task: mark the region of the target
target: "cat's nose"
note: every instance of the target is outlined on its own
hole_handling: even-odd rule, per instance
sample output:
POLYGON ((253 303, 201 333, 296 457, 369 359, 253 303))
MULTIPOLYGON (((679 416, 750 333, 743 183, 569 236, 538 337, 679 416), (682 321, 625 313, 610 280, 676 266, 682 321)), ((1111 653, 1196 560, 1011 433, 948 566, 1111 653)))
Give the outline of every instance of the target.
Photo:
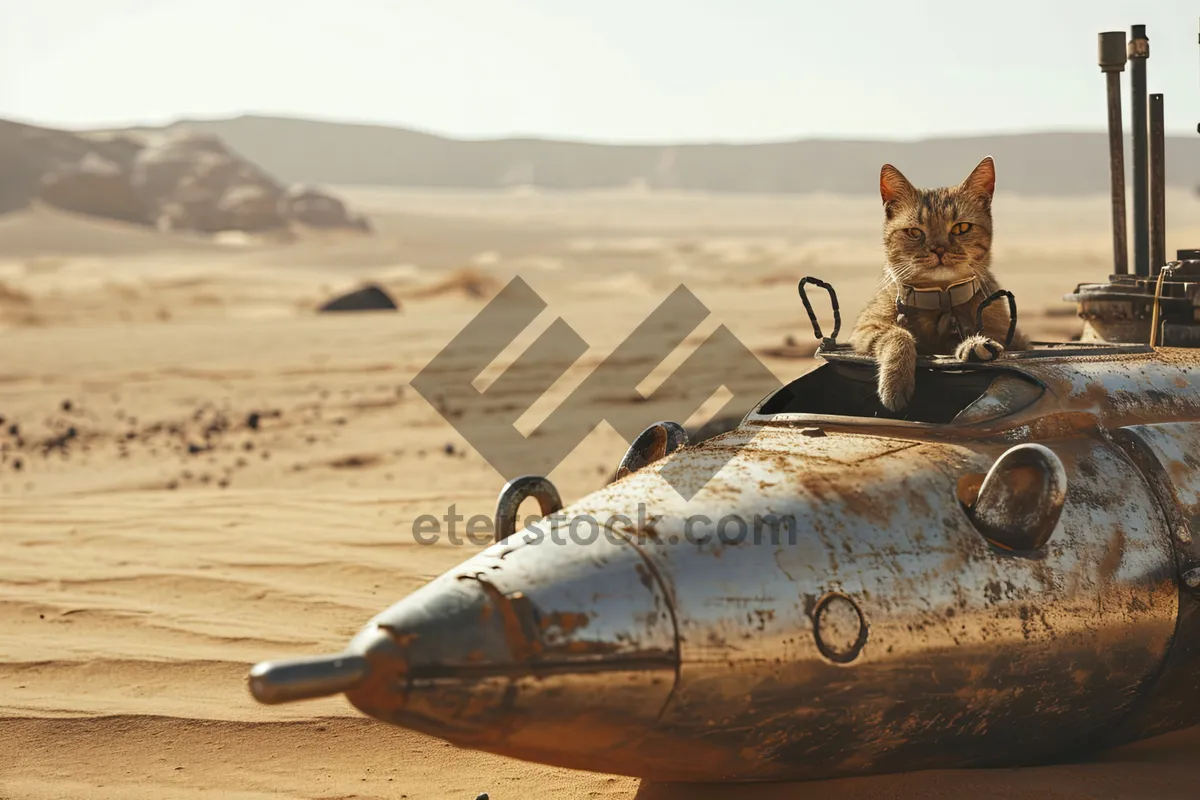
POLYGON ((938 261, 940 265, 946 252, 946 247, 941 245, 937 245, 931 248, 931 252, 936 255, 938 261))

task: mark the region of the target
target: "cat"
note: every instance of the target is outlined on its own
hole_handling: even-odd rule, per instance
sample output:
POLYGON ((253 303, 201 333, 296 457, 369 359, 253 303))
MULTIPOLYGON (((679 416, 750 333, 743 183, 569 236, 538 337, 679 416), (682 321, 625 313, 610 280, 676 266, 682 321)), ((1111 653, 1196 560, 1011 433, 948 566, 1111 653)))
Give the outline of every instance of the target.
MULTIPOLYGON (((976 332, 977 307, 1000 288, 991 271, 992 203, 995 186, 995 166, 991 156, 985 157, 959 186, 919 190, 892 164, 882 165, 880 176, 880 191, 884 211, 883 240, 887 259, 880 288, 857 321, 849 341, 857 352, 873 355, 878 362, 878 397, 883 406, 894 413, 905 409, 915 389, 917 355, 953 354, 960 361, 992 361, 1003 353, 1010 323, 1008 302, 1002 298, 985 307, 982 332, 976 332)), ((1009 349, 1024 350, 1028 343, 1019 330, 1015 332, 1009 349)))

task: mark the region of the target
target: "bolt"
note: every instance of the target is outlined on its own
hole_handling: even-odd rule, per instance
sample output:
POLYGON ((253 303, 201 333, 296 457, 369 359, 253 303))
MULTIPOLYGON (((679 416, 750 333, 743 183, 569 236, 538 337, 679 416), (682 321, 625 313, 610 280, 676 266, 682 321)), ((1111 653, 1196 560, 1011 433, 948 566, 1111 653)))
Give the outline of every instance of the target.
POLYGON ((1183 574, 1183 578, 1184 582, 1189 588, 1194 589, 1200 588, 1200 568, 1193 568, 1183 574))

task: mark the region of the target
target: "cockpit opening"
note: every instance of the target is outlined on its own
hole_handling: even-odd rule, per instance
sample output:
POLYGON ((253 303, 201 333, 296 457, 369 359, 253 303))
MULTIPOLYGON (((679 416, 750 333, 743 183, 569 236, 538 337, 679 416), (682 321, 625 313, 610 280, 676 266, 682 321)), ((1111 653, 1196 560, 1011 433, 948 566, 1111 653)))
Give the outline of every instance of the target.
POLYGON ((917 366, 915 394, 906 408, 898 412, 889 411, 880 402, 877 395, 877 373, 874 361, 838 361, 826 362, 772 394, 757 410, 756 415, 767 417, 779 415, 821 415, 889 419, 934 424, 966 424, 999 418, 1028 406, 1037 400, 1043 390, 1040 384, 1018 372, 990 369, 917 366))

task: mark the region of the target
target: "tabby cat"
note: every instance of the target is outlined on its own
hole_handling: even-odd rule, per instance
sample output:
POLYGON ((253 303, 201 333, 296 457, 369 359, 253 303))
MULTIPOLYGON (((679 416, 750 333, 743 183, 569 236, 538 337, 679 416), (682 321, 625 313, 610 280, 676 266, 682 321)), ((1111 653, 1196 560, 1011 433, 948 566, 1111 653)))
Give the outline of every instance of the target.
MULTIPOLYGON (((859 318, 850 339, 856 351, 875 356, 878 366, 878 397, 883 406, 896 413, 908 405, 915 387, 916 356, 954 353, 960 361, 991 361, 1003 353, 1009 325, 1009 307, 1003 298, 985 307, 982 333, 976 331, 977 306, 1000 288, 991 271, 992 217, 991 208, 995 185, 995 169, 992 157, 985 157, 959 186, 930 189, 916 189, 895 166, 884 164, 880 176, 880 190, 884 211, 883 241, 887 258, 880 288, 859 318)), ((1017 330, 1010 348, 1025 349, 1028 340, 1017 330)))

